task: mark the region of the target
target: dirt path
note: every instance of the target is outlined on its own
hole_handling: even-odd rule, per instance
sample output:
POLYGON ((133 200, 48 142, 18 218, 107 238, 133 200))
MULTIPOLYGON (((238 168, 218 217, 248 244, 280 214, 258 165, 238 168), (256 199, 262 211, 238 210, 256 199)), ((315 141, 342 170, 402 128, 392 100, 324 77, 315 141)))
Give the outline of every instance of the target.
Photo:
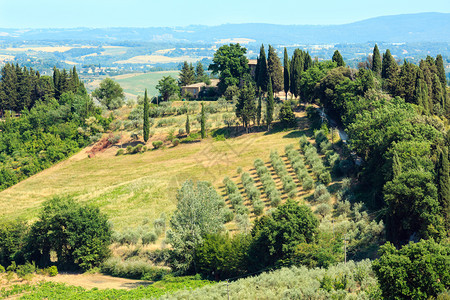
MULTIPOLYGON (((130 279, 120 278, 99 274, 62 274, 58 274, 58 275, 54 277, 50 277, 41 275, 34 275, 31 281, 32 283, 36 283, 44 281, 50 281, 60 283, 64 283, 68 285, 79 286, 88 289, 96 288, 101 289, 131 289, 135 288, 139 286, 145 286, 150 285, 154 282, 148 281, 134 280, 130 279)), ((0 277, 0 288, 10 286, 16 284, 25 284, 26 282, 19 279, 12 280, 8 283, 4 277, 0 277)))

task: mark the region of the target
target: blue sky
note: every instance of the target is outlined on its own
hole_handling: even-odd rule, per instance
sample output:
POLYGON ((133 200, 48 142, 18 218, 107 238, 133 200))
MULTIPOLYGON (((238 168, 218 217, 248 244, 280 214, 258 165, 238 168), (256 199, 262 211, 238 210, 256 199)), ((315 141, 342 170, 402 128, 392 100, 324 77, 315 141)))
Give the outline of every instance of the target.
POLYGON ((163 1, 147 0, 70 0, 0 0, 0 28, 40 28, 101 27, 144 27, 167 26, 184 26, 193 24, 214 25, 229 23, 257 23, 322 25, 329 24, 343 24, 378 16, 400 14, 426 12, 441 12, 450 13, 450 0, 444 0, 328 0, 305 1, 295 0, 261 0, 257 1, 235 0, 204 1, 194 0, 169 0, 163 1))

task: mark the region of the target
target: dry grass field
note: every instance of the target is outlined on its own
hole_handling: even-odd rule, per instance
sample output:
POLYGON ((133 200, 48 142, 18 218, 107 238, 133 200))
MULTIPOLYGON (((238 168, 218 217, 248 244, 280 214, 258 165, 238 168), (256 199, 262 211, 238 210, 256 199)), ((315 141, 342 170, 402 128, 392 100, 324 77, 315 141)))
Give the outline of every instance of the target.
MULTIPOLYGON (((306 130, 304 126, 296 130, 277 132, 268 134, 264 132, 246 134, 223 141, 216 141, 211 137, 199 142, 156 150, 150 150, 141 154, 114 156, 121 144, 113 147, 89 159, 87 155, 88 148, 68 159, 44 171, 39 173, 0 193, 0 220, 22 217, 32 219, 36 217, 43 201, 56 195, 70 195, 76 199, 97 205, 108 215, 115 228, 119 230, 129 226, 134 227, 141 224, 145 220, 153 221, 163 212, 169 215, 176 209, 175 193, 178 187, 187 179, 211 181, 220 191, 224 176, 229 176, 238 181, 236 170, 240 165, 246 172, 252 168, 254 159, 260 158, 268 162, 270 150, 277 150, 280 154, 284 153, 284 147, 289 144, 297 145, 299 136, 306 130)), ((306 122, 305 114, 300 114, 300 120, 306 122)), ((147 146, 151 148, 151 140, 147 146)))

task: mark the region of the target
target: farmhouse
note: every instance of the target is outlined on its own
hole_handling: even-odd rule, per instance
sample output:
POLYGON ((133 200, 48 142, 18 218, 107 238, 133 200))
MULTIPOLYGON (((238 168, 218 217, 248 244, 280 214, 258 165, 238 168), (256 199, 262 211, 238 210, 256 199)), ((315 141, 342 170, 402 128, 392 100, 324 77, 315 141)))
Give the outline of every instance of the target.
POLYGON ((209 85, 203 82, 201 82, 185 86, 182 87, 182 95, 184 95, 188 93, 192 94, 193 98, 197 99, 199 95, 199 94, 202 90, 211 88, 216 90, 219 82, 219 79, 213 79, 209 80, 211 81, 209 85))

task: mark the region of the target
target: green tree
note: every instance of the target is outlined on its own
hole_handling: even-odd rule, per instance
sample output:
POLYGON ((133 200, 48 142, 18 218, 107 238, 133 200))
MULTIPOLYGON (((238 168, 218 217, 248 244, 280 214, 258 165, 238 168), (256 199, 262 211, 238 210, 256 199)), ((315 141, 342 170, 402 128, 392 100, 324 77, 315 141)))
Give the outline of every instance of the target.
POLYGON ((285 100, 286 99, 287 101, 287 96, 290 89, 290 63, 286 47, 284 49, 284 62, 283 60, 284 66, 284 74, 283 72, 284 78, 284 89, 286 96, 285 100))
POLYGON ((255 98, 254 89, 252 85, 248 86, 245 84, 240 93, 238 100, 236 104, 236 118, 240 119, 248 133, 248 128, 250 121, 255 119, 256 113, 255 98))
POLYGON ((24 264, 23 249, 29 229, 25 221, 21 220, 16 220, 14 221, 5 222, 0 224, 0 265, 7 267, 14 261, 20 264, 24 264))
POLYGON ((190 133, 190 125, 189 114, 187 114, 186 117, 186 121, 185 126, 186 134, 189 135, 190 133))
POLYGON ((204 104, 202 101, 201 106, 201 117, 200 121, 201 125, 201 137, 202 139, 206 138, 206 120, 205 113, 204 104))
POLYGON ((437 189, 434 183, 433 176, 430 172, 426 172, 413 169, 408 169, 384 185, 384 197, 388 207, 387 233, 390 240, 395 241, 401 241, 408 240, 412 234, 417 233, 419 237, 426 238, 432 237, 439 238, 443 232, 443 222, 440 211, 440 206, 437 197, 437 189))
POLYGON ((257 83, 257 87, 263 92, 267 92, 267 89, 269 77, 267 63, 264 45, 261 45, 260 50, 260 55, 259 55, 257 68, 258 70, 257 83))
POLYGON ((283 90, 283 83, 284 79, 282 74, 283 72, 280 59, 279 58, 276 52, 275 48, 270 45, 269 46, 268 56, 267 67, 267 72, 270 79, 271 77, 272 83, 272 88, 274 93, 277 93, 283 90))
POLYGON ((379 76, 381 73, 382 66, 380 53, 378 47, 376 43, 373 50, 372 63, 372 70, 375 75, 379 76))
POLYGON ((111 230, 110 225, 106 216, 100 212, 98 208, 86 205, 82 205, 69 198, 55 197, 43 203, 43 208, 37 221, 32 225, 26 248, 30 261, 50 263, 50 251, 55 251, 58 261, 58 265, 63 268, 72 268, 76 266, 86 270, 99 265, 105 259, 110 255, 109 246, 111 242, 111 230))
POLYGON ((292 92, 296 98, 300 95, 300 87, 299 89, 301 77, 304 70, 304 59, 305 53, 299 49, 295 49, 292 60, 291 61, 290 71, 291 71, 290 75, 291 81, 290 86, 291 94, 292 92))
POLYGON ((149 122, 149 106, 147 94, 147 89, 145 89, 144 99, 144 103, 143 122, 143 138, 146 144, 149 138, 149 127, 150 129, 149 122))
POLYGON ((260 126, 262 114, 262 97, 258 97, 258 104, 256 110, 256 115, 257 125, 260 126))
POLYGON ((381 77, 385 79, 390 79, 396 76, 398 71, 398 67, 397 63, 391 54, 389 49, 388 48, 384 54, 383 55, 382 66, 381 77))
POLYGON ((249 72, 248 60, 245 55, 247 51, 245 47, 242 47, 238 44, 230 44, 221 46, 215 53, 213 59, 213 63, 209 65, 209 70, 211 70, 213 74, 219 74, 219 78, 220 80, 218 86, 220 94, 223 94, 229 86, 238 86, 240 82, 240 79, 244 79, 249 72))
POLYGON ((438 196, 439 202, 442 208, 442 211, 446 226, 446 230, 450 230, 450 172, 448 154, 448 147, 444 147, 440 153, 440 157, 438 165, 437 179, 438 185, 438 196))
POLYGON ((192 65, 193 64, 188 64, 187 61, 184 61, 183 65, 180 71, 178 82, 178 83, 180 87, 189 85, 195 83, 196 79, 194 68, 192 65))
POLYGON ((162 76, 164 77, 160 80, 159 80, 157 85, 156 88, 160 93, 163 98, 164 101, 168 101, 170 97, 179 93, 179 88, 174 78, 170 76, 162 76))
POLYGON ((342 56, 338 50, 335 50, 334 54, 333 52, 332 61, 335 62, 336 62, 338 67, 345 67, 345 63, 342 56))
POLYGON ((252 231, 253 241, 249 251, 250 267, 252 272, 281 262, 290 260, 295 254, 297 247, 300 243, 315 243, 318 231, 319 221, 313 213, 310 208, 304 205, 298 205, 295 201, 288 199, 286 203, 280 206, 269 216, 264 216, 256 221, 252 231))
MULTIPOLYGON (((96 98, 103 105, 109 110, 120 108, 124 103, 125 96, 122 88, 119 83, 116 82, 109 78, 105 78, 100 84, 99 88, 95 89, 92 93, 92 96, 96 98)), ((62 74, 60 80, 64 80, 62 74)))
POLYGON ((273 122, 274 102, 274 98, 273 96, 271 80, 269 80, 268 89, 268 94, 266 106, 266 118, 267 130, 270 130, 271 123, 273 122))
POLYGON ((210 183, 198 181, 196 185, 191 181, 186 181, 179 190, 177 196, 177 208, 170 221, 171 227, 167 234, 167 239, 174 251, 174 266, 182 272, 197 271, 194 259, 198 248, 203 242, 203 238, 208 234, 214 234, 222 231, 224 219, 222 213, 220 203, 224 202, 210 183))
POLYGON ((202 82, 206 79, 207 75, 205 73, 203 66, 203 64, 199 61, 196 66, 195 71, 195 78, 196 82, 202 82))
POLYGON ((290 101, 285 101, 282 106, 279 113, 279 119, 281 123, 284 128, 288 128, 295 127, 296 125, 296 121, 295 114, 293 113, 290 101))
POLYGON ((374 261, 372 267, 377 277, 379 285, 382 291, 383 298, 388 299, 428 299, 432 297, 436 297, 450 287, 450 245, 448 243, 439 244, 432 240, 423 240, 417 243, 411 243, 398 250, 389 242, 379 248, 380 259, 374 261))

